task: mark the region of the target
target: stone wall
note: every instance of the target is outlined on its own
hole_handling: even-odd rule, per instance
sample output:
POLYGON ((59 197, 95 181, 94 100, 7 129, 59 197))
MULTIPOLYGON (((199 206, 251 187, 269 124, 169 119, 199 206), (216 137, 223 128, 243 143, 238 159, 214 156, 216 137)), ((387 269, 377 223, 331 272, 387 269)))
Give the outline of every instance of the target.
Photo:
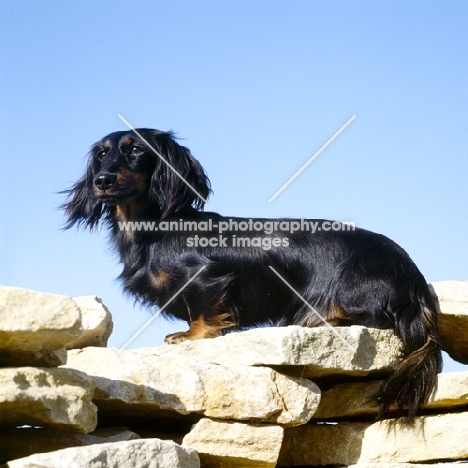
MULTIPOLYGON (((404 467, 439 462, 468 460, 468 372, 440 374, 438 388, 412 426, 399 419, 375 420, 376 409, 368 399, 401 359, 401 344, 391 331, 352 327, 338 329, 289 327, 257 329, 213 339, 153 348, 119 351, 105 346, 112 329, 111 315, 99 299, 94 297, 71 298, 0 286, 0 465, 5 468, 122 467, 262 467, 313 466, 404 467)), ((468 364, 468 282, 442 282, 431 285, 440 307, 440 328, 442 345, 454 359, 468 364)))

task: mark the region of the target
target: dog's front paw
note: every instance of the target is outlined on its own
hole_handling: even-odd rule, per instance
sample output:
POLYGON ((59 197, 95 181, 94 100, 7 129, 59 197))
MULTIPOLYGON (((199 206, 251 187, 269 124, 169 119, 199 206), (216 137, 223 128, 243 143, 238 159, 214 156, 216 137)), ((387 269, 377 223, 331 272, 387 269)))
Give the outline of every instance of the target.
POLYGON ((172 334, 167 335, 164 340, 167 344, 177 344, 188 340, 192 340, 193 339, 190 334, 190 332, 186 331, 188 332, 179 332, 172 334))

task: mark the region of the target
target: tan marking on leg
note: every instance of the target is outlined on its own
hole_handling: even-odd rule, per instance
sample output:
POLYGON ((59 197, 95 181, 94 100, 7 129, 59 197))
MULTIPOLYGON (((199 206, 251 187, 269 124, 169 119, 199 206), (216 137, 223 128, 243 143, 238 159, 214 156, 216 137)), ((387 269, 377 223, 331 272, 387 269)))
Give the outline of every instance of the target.
POLYGON ((343 321, 348 321, 352 318, 342 310, 339 306, 335 304, 332 309, 328 312, 326 319, 327 322, 331 325, 335 327, 344 325, 343 321))
POLYGON ((220 314, 207 322, 202 315, 197 319, 191 322, 189 328, 186 332, 179 332, 166 336, 165 341, 169 344, 176 344, 188 340, 195 340, 209 338, 214 338, 220 336, 220 331, 231 328, 235 328, 236 324, 232 319, 232 314, 228 313, 220 314))
POLYGON ((349 325, 349 320, 352 318, 338 306, 335 304, 326 314, 322 315, 319 308, 315 309, 317 313, 310 311, 306 317, 302 321, 295 323, 305 327, 313 328, 318 327, 325 326, 325 322, 334 327, 339 326, 344 326, 349 325))

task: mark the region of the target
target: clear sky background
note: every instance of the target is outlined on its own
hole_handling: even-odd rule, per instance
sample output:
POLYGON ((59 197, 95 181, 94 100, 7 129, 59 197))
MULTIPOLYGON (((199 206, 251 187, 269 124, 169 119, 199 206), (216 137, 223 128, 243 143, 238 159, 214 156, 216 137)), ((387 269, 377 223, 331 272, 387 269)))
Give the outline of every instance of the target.
MULTIPOLYGON (((206 169, 215 191, 206 208, 226 215, 342 219, 391 237, 408 251, 429 282, 448 280, 468 280, 468 130, 468 2, 463 0, 441 1, 226 0, 180 1, 1 0, 0 5, 1 46, 0 97, 1 168, 0 177, 0 283, 71 296, 98 294, 113 313, 115 328, 109 345, 119 347, 150 318, 151 311, 134 306, 132 299, 124 297, 116 280, 121 267, 108 248, 106 232, 62 231, 63 215, 57 208, 64 200, 58 192, 67 188, 82 175, 89 146, 109 132, 127 129, 117 115, 122 114, 133 126, 173 130, 206 169), (267 200, 354 114, 356 118, 272 203, 267 200)), ((186 329, 186 324, 157 319, 132 343, 131 347, 162 345, 165 334, 186 329)), ((468 369, 447 359, 446 370, 468 369)))

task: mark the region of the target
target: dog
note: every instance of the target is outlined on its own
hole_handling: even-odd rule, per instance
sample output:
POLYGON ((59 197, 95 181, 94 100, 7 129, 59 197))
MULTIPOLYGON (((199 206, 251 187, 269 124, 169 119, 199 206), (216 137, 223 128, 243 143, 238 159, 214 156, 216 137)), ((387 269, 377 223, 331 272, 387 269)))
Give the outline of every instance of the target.
POLYGON ((146 305, 164 307, 161 314, 189 322, 189 330, 166 336, 167 343, 216 337, 230 331, 267 325, 317 327, 327 322, 334 326, 360 325, 380 329, 393 329, 403 343, 405 358, 382 386, 376 397, 380 418, 399 412, 413 419, 435 388, 442 361, 438 336, 437 311, 424 277, 404 250, 387 237, 362 229, 333 229, 341 224, 324 220, 259 219, 227 218, 218 214, 203 211, 205 201, 211 192, 210 182, 203 168, 187 148, 178 144, 172 132, 143 128, 130 131, 120 131, 109 134, 91 148, 85 174, 66 192, 69 196, 63 206, 67 216, 66 229, 76 225, 93 229, 101 222, 109 228, 111 240, 123 265, 120 277, 124 290, 146 305))

